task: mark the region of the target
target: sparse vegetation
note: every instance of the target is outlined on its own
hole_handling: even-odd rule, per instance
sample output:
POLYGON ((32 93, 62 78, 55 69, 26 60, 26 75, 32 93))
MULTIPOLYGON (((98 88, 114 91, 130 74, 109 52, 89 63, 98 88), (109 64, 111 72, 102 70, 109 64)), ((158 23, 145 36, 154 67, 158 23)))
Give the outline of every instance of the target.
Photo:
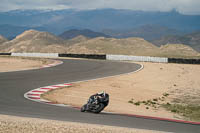
POLYGON ((142 103, 139 101, 138 101, 134 103, 137 107, 138 106, 142 103))
POLYGON ((186 119, 198 121, 200 120, 200 106, 194 105, 189 105, 173 104, 168 103, 166 104, 161 105, 168 110, 174 113, 176 113, 185 117, 186 117, 186 119))
MULTIPOLYGON (((157 108, 156 104, 157 105, 161 105, 158 103, 158 99, 156 98, 152 100, 142 101, 140 101, 134 102, 132 98, 130 101, 127 102, 133 104, 137 106, 141 105, 141 104, 155 108, 157 108)), ((146 107, 146 109, 149 109, 149 107, 146 107)))
POLYGON ((164 93, 163 95, 164 97, 168 97, 170 95, 168 93, 164 93))
MULTIPOLYGON (((162 104, 164 100, 165 102, 165 97, 169 96, 169 94, 167 93, 163 93, 163 96, 162 97, 150 99, 145 101, 146 100, 142 101, 136 101, 135 103, 133 98, 127 102, 130 103, 134 105, 138 106, 142 104, 146 106, 146 109, 150 109, 148 108, 151 107, 155 109, 159 107, 161 104, 161 102, 162 104)), ((172 105, 169 103, 165 104, 168 105, 172 105)))
POLYGON ((129 103, 133 103, 131 104, 135 103, 132 101, 135 99, 132 99, 127 102, 129 103))
POLYGON ((158 99, 156 98, 154 98, 153 101, 158 101, 158 99))
POLYGON ((174 84, 174 88, 175 87, 178 85, 174 84))

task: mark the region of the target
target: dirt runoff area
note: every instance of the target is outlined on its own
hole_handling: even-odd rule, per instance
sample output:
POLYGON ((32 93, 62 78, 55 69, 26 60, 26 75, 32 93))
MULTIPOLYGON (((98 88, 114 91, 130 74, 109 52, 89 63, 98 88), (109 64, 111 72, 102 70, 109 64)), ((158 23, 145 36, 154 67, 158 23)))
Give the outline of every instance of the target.
POLYGON ((161 132, 149 130, 136 129, 130 128, 125 128, 110 126, 96 125, 88 124, 84 124, 72 122, 64 122, 52 120, 47 120, 32 118, 14 117, 15 116, 0 115, 0 133, 123 133, 161 133, 161 132))
POLYGON ((181 119, 185 119, 184 117, 176 113, 169 111, 162 107, 163 104, 171 104, 175 101, 180 100, 185 101, 183 100, 200 103, 199 93, 200 95, 200 77, 199 79, 200 71, 200 65, 172 64, 149 63, 139 63, 144 65, 144 69, 136 73, 132 73, 124 75, 114 77, 110 77, 102 79, 83 82, 73 83, 71 87, 57 89, 49 92, 42 97, 54 102, 66 104, 80 107, 87 102, 89 96, 103 90, 110 94, 110 101, 109 105, 105 109, 105 111, 112 112, 133 114, 140 115, 162 117, 166 118, 181 119))
MULTIPOLYGON (((10 116, 4 115, 0 115, 0 133, 39 133, 37 132, 46 133, 97 133, 122 133, 120 132, 127 133, 155 133, 153 132, 159 133, 161 133, 157 131, 147 130, 128 128, 115 127, 111 126, 95 125, 78 123, 70 122, 64 122, 52 120, 46 120, 34 118, 29 118, 10 116)), ((1 56, 0 59, 0 72, 16 71, 23 70, 32 69, 40 67, 43 65, 50 64, 54 62, 54 60, 36 58, 32 58, 16 57, 1 56)))
POLYGON ((0 72, 4 72, 17 71, 23 70, 34 69, 38 68, 44 65, 50 64, 54 62, 53 60, 43 59, 37 58, 33 58, 17 57, 1 56, 0 57, 0 72))

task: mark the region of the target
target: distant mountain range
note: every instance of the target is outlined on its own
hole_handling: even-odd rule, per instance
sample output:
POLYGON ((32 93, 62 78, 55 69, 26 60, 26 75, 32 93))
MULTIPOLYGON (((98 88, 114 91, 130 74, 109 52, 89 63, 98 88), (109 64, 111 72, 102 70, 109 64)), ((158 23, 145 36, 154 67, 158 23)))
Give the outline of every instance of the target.
POLYGON ((144 25, 140 27, 132 29, 126 30, 112 30, 106 29, 108 30, 103 30, 102 32, 113 37, 117 38, 121 38, 136 37, 140 37, 145 39, 146 40, 153 40, 161 38, 162 36, 173 35, 181 35, 185 33, 180 31, 179 31, 175 29, 171 29, 163 26, 155 25, 151 25, 147 24, 149 25, 144 25))
MULTIPOLYGON (((156 38, 149 32, 145 33, 141 31, 146 29, 146 28, 151 30, 152 27, 148 27, 148 25, 158 26, 157 28, 157 32, 154 32, 157 37, 160 33, 166 35, 165 33, 166 31, 170 33, 182 32, 186 33, 191 32, 196 30, 200 30, 200 15, 184 15, 179 13, 175 11, 167 12, 154 12, 136 11, 130 10, 108 9, 84 10, 76 10, 69 9, 65 10, 59 10, 55 11, 51 10, 17 10, 6 12, 0 12, 0 34, 6 37, 12 37, 17 35, 28 29, 33 29, 41 31, 45 31, 53 33, 57 35, 62 33, 67 30, 74 29, 89 29, 100 32, 106 29, 117 31, 125 31, 121 37, 138 36, 138 34, 143 37, 149 39, 156 38)), ((118 35, 111 33, 115 36, 119 36, 118 35)))
POLYGON ((95 32, 93 31, 88 29, 80 30, 74 29, 70 29, 72 30, 66 31, 60 35, 58 36, 61 37, 63 39, 70 39, 74 38, 78 36, 84 36, 88 38, 104 37, 108 37, 107 38, 112 37, 110 36, 99 32, 95 32))
MULTIPOLYGON (((69 30, 65 31, 61 34, 59 36, 64 39, 70 39, 80 35, 82 35, 89 38, 100 37, 106 37, 121 38, 136 37, 140 37, 145 39, 146 40, 153 40, 158 39, 164 36, 171 35, 182 35, 186 32, 182 32, 174 29, 170 29, 166 27, 157 25, 145 25, 134 29, 122 30, 114 30, 108 29, 100 31, 102 32, 97 32, 87 29, 72 29, 76 27, 69 27, 69 30)), ((0 25, 0 35, 2 35, 9 39, 10 40, 14 39, 16 36, 22 33, 27 30, 34 29, 34 30, 50 32, 48 28, 42 27, 33 27, 15 26, 7 24, 3 24, 5 25, 0 25)))
POLYGON ((200 52, 200 31, 198 32, 193 32, 193 33, 180 36, 174 35, 176 36, 171 35, 169 36, 165 36, 160 39, 155 40, 151 41, 154 44, 158 46, 164 45, 167 44, 184 44, 189 46, 200 52))

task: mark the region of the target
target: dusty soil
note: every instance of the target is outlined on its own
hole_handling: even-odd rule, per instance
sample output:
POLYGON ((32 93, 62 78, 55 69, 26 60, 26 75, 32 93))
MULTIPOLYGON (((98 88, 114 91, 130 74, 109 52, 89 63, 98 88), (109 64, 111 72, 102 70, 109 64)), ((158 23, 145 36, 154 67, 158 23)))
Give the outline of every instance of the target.
POLYGON ((73 83, 71 87, 63 88, 49 92, 42 97, 52 101, 60 103, 68 104, 81 107, 87 100, 89 96, 97 92, 104 90, 110 94, 110 101, 109 106, 104 110, 106 111, 124 113, 161 117, 179 119, 185 119, 180 116, 165 110, 164 108, 160 107, 160 104, 170 102, 170 103, 177 99, 182 100, 187 100, 198 102, 200 101, 199 97, 200 91, 200 79, 199 77, 200 73, 200 69, 199 65, 168 64, 154 63, 141 63, 144 65, 144 69, 136 73, 96 80, 84 82, 77 83, 73 83), (133 104, 142 101, 153 101, 153 98, 157 102, 155 106, 142 104, 138 105, 133 104), (185 95, 187 99, 183 99, 185 95), (133 103, 129 103, 130 99, 133 103))
MULTIPOLYGON (((33 118, 13 117, 15 116, 0 115, 0 133, 23 133, 21 132, 28 133, 36 133, 40 132, 45 133, 58 133, 56 132, 63 133, 93 133, 103 133, 101 132, 108 133, 122 133, 120 132, 129 133, 153 133, 158 131, 147 130, 137 129, 130 128, 132 129, 126 128, 115 127, 109 126, 95 125, 78 123, 66 122, 55 121, 51 120, 46 120, 33 118)), ((23 70, 32 69, 40 67, 43 65, 52 63, 54 62, 53 60, 45 59, 33 58, 13 57, 1 56, 0 59, 0 72, 16 71, 23 70)))
POLYGON ((16 71, 32 69, 35 69, 47 64, 50 64, 54 62, 53 60, 44 59, 34 58, 30 58, 16 57, 0 56, 0 72, 5 72, 16 71))
POLYGON ((150 130, 146 130, 129 128, 124 128, 108 126, 96 125, 86 124, 67 122, 63 122, 52 120, 47 120, 32 118, 15 117, 13 116, 0 115, 0 133, 123 133, 158 133, 160 132, 150 130))

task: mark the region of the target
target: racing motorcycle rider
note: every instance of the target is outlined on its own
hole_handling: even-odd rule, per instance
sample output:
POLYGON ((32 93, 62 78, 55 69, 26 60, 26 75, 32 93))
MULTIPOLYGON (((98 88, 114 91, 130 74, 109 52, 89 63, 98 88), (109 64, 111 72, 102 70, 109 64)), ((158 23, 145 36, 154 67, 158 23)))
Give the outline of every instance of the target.
POLYGON ((91 96, 90 97, 88 103, 89 103, 87 107, 88 108, 94 103, 92 102, 96 102, 94 101, 98 102, 94 104, 98 104, 100 102, 104 102, 105 104, 105 106, 107 106, 109 102, 109 94, 108 94, 103 91, 98 93, 97 93, 91 96), (95 100, 96 99, 98 100, 95 100))

